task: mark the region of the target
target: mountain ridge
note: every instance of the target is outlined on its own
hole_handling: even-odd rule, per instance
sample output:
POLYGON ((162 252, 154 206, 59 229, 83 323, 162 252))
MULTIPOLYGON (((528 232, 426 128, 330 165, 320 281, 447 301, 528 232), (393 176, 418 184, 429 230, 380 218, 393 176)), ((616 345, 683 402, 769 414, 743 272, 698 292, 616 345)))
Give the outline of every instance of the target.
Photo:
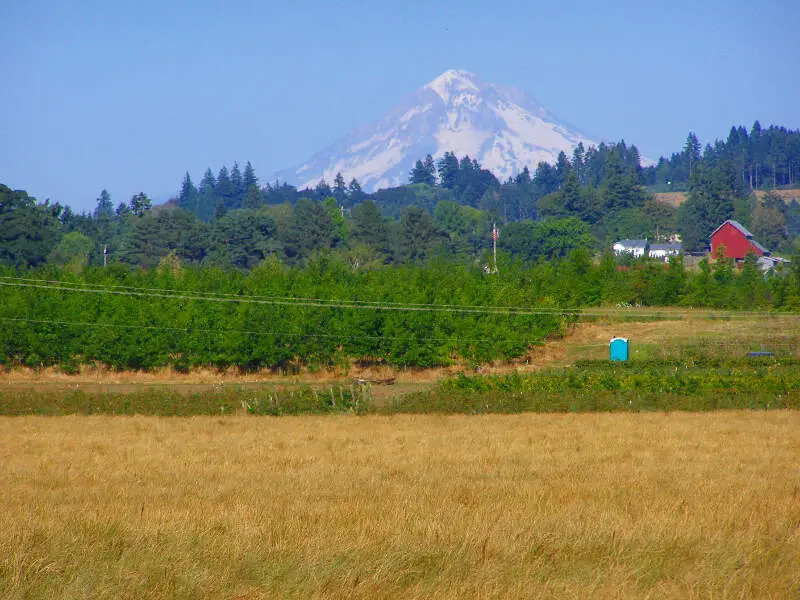
POLYGON ((531 96, 514 87, 485 83, 468 71, 450 69, 402 99, 377 120, 357 127, 317 152, 299 166, 278 172, 275 177, 299 187, 312 187, 321 179, 331 182, 339 171, 347 181, 355 177, 367 192, 407 183, 409 173, 415 162, 429 154, 437 158, 449 151, 461 156, 468 154, 501 179, 512 177, 527 167, 533 172, 540 161, 554 163, 561 150, 570 155, 579 142, 586 147, 599 143, 557 117, 531 96))

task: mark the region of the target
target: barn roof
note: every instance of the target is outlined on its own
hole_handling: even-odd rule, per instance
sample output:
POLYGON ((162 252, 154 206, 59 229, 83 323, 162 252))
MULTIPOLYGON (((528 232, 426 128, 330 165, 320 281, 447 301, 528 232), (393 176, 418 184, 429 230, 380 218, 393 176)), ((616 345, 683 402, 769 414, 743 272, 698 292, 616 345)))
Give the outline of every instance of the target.
POLYGON ((736 220, 729 219, 724 222, 719 226, 711 233, 711 237, 719 231, 726 224, 730 224, 746 237, 748 239, 752 238, 752 233, 736 220))

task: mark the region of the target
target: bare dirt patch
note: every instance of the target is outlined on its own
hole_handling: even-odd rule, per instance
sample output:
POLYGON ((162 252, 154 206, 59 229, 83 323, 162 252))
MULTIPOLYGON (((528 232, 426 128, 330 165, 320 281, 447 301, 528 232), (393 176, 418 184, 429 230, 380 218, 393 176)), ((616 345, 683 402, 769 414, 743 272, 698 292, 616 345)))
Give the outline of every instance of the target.
POLYGON ((675 208, 685 202, 687 195, 685 192, 666 192, 664 193, 654 193, 653 195, 656 201, 666 204, 675 208))

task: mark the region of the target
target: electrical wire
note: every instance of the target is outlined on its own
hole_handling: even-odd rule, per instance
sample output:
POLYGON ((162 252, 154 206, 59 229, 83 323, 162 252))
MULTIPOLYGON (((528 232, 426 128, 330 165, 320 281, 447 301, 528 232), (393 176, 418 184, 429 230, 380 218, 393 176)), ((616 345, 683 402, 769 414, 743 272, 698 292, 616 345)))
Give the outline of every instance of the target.
MULTIPOLYGON (((493 307, 482 305, 470 305, 427 303, 356 300, 344 300, 300 297, 282 296, 247 295, 204 292, 200 291, 188 292, 163 288, 148 288, 116 285, 104 286, 97 284, 65 282, 61 281, 23 278, 0 276, 0 280, 37 284, 51 284, 56 287, 77 286, 69 289, 80 289, 117 290, 143 292, 151 292, 173 296, 177 294, 199 298, 219 298, 241 300, 260 300, 319 303, 326 305, 332 304, 337 307, 342 304, 350 305, 379 306, 394 306, 406 308, 468 309, 482 310, 488 309, 524 311, 531 307, 508 306, 504 307, 493 307)), ((560 313, 580 312, 581 308, 552 308, 551 312, 560 313)))
POLYGON ((419 305, 395 303, 372 304, 366 305, 348 301, 326 301, 313 299, 295 298, 282 300, 276 299, 270 300, 249 296, 200 296, 183 293, 171 293, 136 291, 101 288, 71 287, 60 285, 43 285, 36 283, 29 283, 0 281, 0 286, 30 288, 54 291, 119 295, 123 296, 146 297, 228 303, 242 303, 297 307, 356 309, 364 309, 392 311, 459 313, 466 313, 505 316, 523 316, 546 315, 577 314, 577 309, 534 309, 519 307, 496 307, 484 306, 468 307, 440 305, 419 305))
MULTIPOLYGON (((645 309, 638 307, 617 307, 613 309, 549 308, 421 303, 404 303, 385 301, 343 300, 299 297, 247 295, 203 292, 189 292, 158 288, 148 288, 116 285, 106 286, 95 284, 0 276, 0 286, 33 288, 38 289, 84 293, 103 293, 127 296, 165 298, 217 302, 245 303, 297 307, 383 310, 389 311, 438 312, 451 313, 455 312, 504 316, 569 315, 588 317, 620 317, 624 318, 653 317, 665 319, 682 318, 681 313, 673 310, 645 309)), ((771 318, 785 316, 800 316, 800 312, 744 311, 708 311, 700 315, 709 318, 771 318)))

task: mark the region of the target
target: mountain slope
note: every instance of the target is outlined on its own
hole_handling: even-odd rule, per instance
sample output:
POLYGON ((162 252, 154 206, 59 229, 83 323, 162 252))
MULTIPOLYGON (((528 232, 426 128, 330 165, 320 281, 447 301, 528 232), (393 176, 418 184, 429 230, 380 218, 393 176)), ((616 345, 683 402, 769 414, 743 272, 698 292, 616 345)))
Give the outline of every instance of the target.
POLYGON ((555 162, 560 151, 570 154, 579 141, 587 147, 596 143, 563 123, 537 102, 515 88, 486 84, 469 72, 449 70, 407 97, 376 122, 357 128, 318 152, 298 167, 279 172, 277 178, 302 187, 313 187, 322 177, 330 183, 339 171, 348 181, 355 176, 367 192, 407 183, 409 173, 415 161, 430 154, 437 158, 448 150, 460 157, 467 154, 502 180, 515 175, 526 166, 533 171, 540 161, 555 162))

